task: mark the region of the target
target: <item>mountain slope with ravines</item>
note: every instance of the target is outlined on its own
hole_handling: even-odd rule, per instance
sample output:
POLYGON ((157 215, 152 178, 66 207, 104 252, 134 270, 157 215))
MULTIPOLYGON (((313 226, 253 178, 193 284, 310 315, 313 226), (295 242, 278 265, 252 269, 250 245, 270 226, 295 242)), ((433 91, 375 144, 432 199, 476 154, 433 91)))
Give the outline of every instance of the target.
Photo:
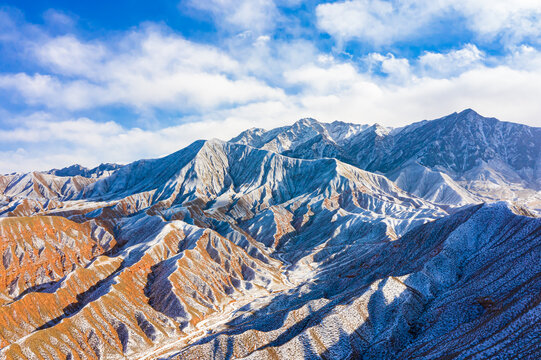
POLYGON ((541 129, 500 122, 468 110, 435 120, 417 123, 398 129, 305 119, 275 130, 249 129, 228 142, 219 140, 198 141, 164 158, 137 161, 126 165, 106 164, 90 170, 77 165, 65 169, 0 176, 0 359, 509 359, 538 359, 541 355, 541 221, 539 217, 541 129))

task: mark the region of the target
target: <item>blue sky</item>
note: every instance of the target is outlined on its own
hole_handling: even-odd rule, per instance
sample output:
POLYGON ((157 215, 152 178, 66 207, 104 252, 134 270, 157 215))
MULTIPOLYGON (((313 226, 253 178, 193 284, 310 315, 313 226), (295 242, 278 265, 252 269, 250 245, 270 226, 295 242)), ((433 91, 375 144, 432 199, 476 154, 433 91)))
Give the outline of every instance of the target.
POLYGON ((326 1, 273 0, 79 1, 43 1, 19 0, 0 4, 0 172, 40 170, 77 163, 92 167, 101 162, 125 162, 164 155, 187 145, 196 139, 218 137, 226 140, 249 127, 271 128, 291 123, 303 117, 395 126, 438 117, 470 107, 484 115, 535 126, 541 126, 541 0, 370 0, 326 1))

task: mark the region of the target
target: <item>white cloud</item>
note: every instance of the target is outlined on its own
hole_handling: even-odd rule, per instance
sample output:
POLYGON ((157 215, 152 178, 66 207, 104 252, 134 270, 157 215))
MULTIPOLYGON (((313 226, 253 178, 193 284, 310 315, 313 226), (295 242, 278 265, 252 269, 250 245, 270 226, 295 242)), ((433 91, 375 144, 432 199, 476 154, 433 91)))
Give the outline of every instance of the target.
POLYGON ((41 119, 33 117, 32 121, 24 120, 23 125, 11 130, 0 130, 0 139, 4 144, 12 142, 26 142, 30 143, 43 142, 55 142, 59 141, 76 142, 86 146, 90 145, 103 146, 102 140, 105 135, 116 136, 123 130, 119 125, 114 122, 97 123, 87 118, 82 118, 73 120, 59 121, 50 121, 50 116, 43 116, 41 119))
POLYGON ((394 1, 372 0, 350 0, 318 5, 316 9, 317 23, 320 28, 333 36, 340 41, 345 41, 356 38, 378 44, 385 44, 409 37, 416 32, 429 21, 431 15, 437 7, 438 1, 431 2, 427 1, 394 1))
POLYGON ((412 75, 410 65, 408 59, 402 58, 396 58, 393 54, 389 53, 384 55, 377 53, 372 53, 367 56, 367 60, 372 69, 374 68, 374 65, 378 65, 381 72, 389 76, 392 80, 400 82, 404 82, 410 80, 412 75))
MULTIPOLYGON (((310 116, 322 121, 340 120, 359 123, 379 123, 389 126, 399 126, 423 119, 431 119, 470 107, 487 116, 496 116, 502 120, 526 123, 538 127, 541 110, 537 97, 541 90, 541 71, 512 70, 508 67, 480 68, 469 71, 451 79, 419 78, 406 86, 380 84, 362 74, 352 72, 340 65, 331 69, 310 69, 317 74, 317 79, 330 79, 342 72, 352 76, 347 86, 339 88, 331 81, 325 83, 328 87, 322 86, 312 87, 305 84, 303 92, 297 95, 292 95, 281 101, 256 102, 229 109, 211 111, 189 123, 171 126, 157 130, 129 129, 113 122, 102 123, 83 118, 60 121, 54 116, 41 121, 35 119, 9 130, 0 130, 0 142, 6 146, 13 143, 13 148, 22 148, 24 152, 0 152, 0 173, 67 166, 74 163, 93 166, 101 162, 116 162, 125 163, 142 158, 157 157, 171 153, 198 139, 220 138, 226 140, 251 127, 271 128, 288 124, 300 118, 310 116)), ((302 69, 296 80, 304 82, 306 69, 302 69)))
POLYGON ((333 92, 337 92, 353 87, 359 80, 359 75, 354 67, 350 64, 343 64, 339 63, 324 67, 313 64, 309 64, 296 69, 287 71, 285 75, 286 80, 292 84, 302 85, 306 91, 312 93, 333 92))
POLYGON ((33 51, 38 60, 47 65, 52 69, 68 75, 89 75, 96 72, 94 67, 106 59, 108 52, 104 45, 99 43, 84 43, 80 41, 72 35, 67 35, 51 39, 44 43, 37 43, 33 44, 33 51))
POLYGON ((473 1, 463 0, 452 2, 449 1, 456 11, 462 12, 468 19, 470 28, 482 36, 490 38, 500 35, 504 36, 506 41, 512 43, 516 43, 528 37, 539 37, 541 34, 541 1, 537 0, 477 0, 473 1))
POLYGON ((276 19, 279 15, 274 1, 270 0, 207 0, 203 1, 197 0, 189 0, 185 2, 190 7, 210 13, 218 25, 238 31, 250 31, 259 34, 270 30, 274 27, 276 19))
POLYGON ((44 12, 43 17, 46 23, 50 26, 63 29, 70 29, 74 27, 75 23, 74 19, 66 14, 60 11, 54 9, 50 9, 44 12))
POLYGON ((46 75, 39 74, 29 75, 24 73, 0 75, 0 88, 13 89, 19 92, 28 104, 75 110, 118 104, 143 109, 158 107, 180 109, 192 109, 202 108, 207 110, 220 106, 229 106, 256 101, 284 98, 283 91, 249 75, 239 62, 223 51, 213 47, 196 44, 178 36, 165 34, 153 26, 143 31, 129 34, 108 45, 101 43, 85 43, 72 36, 53 38, 44 44, 32 46, 38 60, 54 73, 46 75))
POLYGON ((430 26, 431 22, 450 17, 462 17, 466 19, 466 26, 483 39, 493 39, 500 36, 506 44, 515 44, 526 38, 534 38, 538 41, 541 34, 541 2, 536 0, 406 0, 347 0, 333 3, 319 4, 316 10, 318 26, 341 42, 353 39, 358 39, 376 44, 386 44, 431 32, 430 26))
POLYGON ((419 58, 419 65, 424 73, 434 75, 438 77, 446 77, 458 74, 474 66, 480 65, 485 56, 483 52, 478 49, 474 44, 468 44, 461 49, 453 50, 446 53, 427 52, 419 58))
POLYGON ((524 123, 533 126, 539 126, 539 116, 541 105, 537 99, 541 89, 541 53, 530 47, 523 46, 504 58, 490 58, 471 45, 467 45, 463 48, 444 53, 428 53, 417 59, 401 59, 389 54, 369 54, 367 61, 379 63, 378 71, 390 75, 383 78, 371 73, 362 72, 351 65, 337 62, 315 63, 287 72, 290 82, 303 84, 303 91, 295 97, 298 114, 304 116, 312 116, 323 121, 340 120, 363 123, 378 122, 388 126, 399 126, 423 119, 431 119, 467 108, 472 108, 487 116, 494 116, 502 120, 524 123))
MULTIPOLYGON (((470 107, 487 116, 494 116, 502 120, 538 126, 541 107, 537 95, 541 93, 541 53, 528 47, 521 47, 495 67, 479 64, 455 76, 445 78, 415 73, 422 58, 411 62, 408 73, 404 74, 408 81, 384 79, 360 71, 350 64, 331 59, 290 69, 285 74, 288 83, 299 87, 300 91, 278 100, 263 100, 228 108, 210 110, 201 115, 192 116, 190 122, 154 130, 127 128, 115 122, 99 122, 84 118, 59 120, 57 116, 40 113, 10 122, 17 125, 8 130, 0 130, 0 143, 25 150, 0 153, 0 172, 60 167, 75 163, 92 166, 102 162, 128 162, 143 158, 162 156, 182 148, 197 139, 220 138, 226 140, 251 127, 271 128, 288 124, 300 118, 310 116, 322 121, 339 120, 360 123, 380 123, 387 126, 400 126, 416 121, 435 118, 470 107)), ((391 56, 372 54, 376 58, 386 62, 391 56)), ((402 59, 391 57, 399 63, 402 59)))

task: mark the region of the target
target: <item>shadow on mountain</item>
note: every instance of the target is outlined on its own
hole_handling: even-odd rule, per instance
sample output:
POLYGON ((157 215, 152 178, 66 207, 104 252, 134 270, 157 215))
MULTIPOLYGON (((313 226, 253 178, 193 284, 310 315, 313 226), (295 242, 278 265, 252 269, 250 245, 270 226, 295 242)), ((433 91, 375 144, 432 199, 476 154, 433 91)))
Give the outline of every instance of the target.
POLYGON ((85 291, 76 296, 76 301, 63 308, 63 314, 55 318, 50 320, 36 329, 35 331, 46 329, 56 325, 63 319, 71 316, 82 310, 83 307, 100 296, 107 292, 112 283, 112 279, 122 271, 126 266, 124 260, 116 271, 107 277, 97 282, 85 291))
MULTIPOLYGON (((56 325, 63 319, 74 315, 81 311, 85 306, 91 302, 96 300, 101 296, 107 293, 115 282, 115 277, 125 269, 138 262, 145 255, 145 249, 143 248, 136 251, 131 251, 127 257, 123 259, 118 268, 112 273, 105 278, 97 282, 86 290, 76 296, 76 301, 63 308, 63 314, 55 318, 48 321, 44 324, 38 327, 35 331, 46 329, 56 325)), ((154 222, 152 225, 153 229, 147 229, 147 233, 153 233, 155 237, 165 226, 166 224, 162 222, 154 222)), ((122 251, 122 247, 118 247, 113 250, 118 256, 122 251)), ((89 267, 96 259, 95 257, 86 267, 89 267)), ((61 286, 60 282, 55 286, 61 286)), ((135 235, 133 239, 137 239, 135 235)))

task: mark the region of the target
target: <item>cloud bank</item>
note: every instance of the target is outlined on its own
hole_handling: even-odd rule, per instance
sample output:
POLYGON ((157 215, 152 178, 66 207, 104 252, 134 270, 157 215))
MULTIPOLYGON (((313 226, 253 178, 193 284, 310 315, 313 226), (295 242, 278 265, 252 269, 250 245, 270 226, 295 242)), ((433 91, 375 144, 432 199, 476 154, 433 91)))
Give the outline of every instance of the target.
POLYGON ((501 36, 507 44, 515 44, 525 39, 534 39, 537 43, 541 30, 541 2, 534 0, 396 0, 389 1, 379 0, 348 0, 318 5, 316 10, 319 27, 341 41, 356 39, 364 40, 377 44, 389 43, 415 37, 427 32, 427 28, 437 22, 451 18, 464 20, 466 27, 473 32, 482 40, 488 40, 501 36))

